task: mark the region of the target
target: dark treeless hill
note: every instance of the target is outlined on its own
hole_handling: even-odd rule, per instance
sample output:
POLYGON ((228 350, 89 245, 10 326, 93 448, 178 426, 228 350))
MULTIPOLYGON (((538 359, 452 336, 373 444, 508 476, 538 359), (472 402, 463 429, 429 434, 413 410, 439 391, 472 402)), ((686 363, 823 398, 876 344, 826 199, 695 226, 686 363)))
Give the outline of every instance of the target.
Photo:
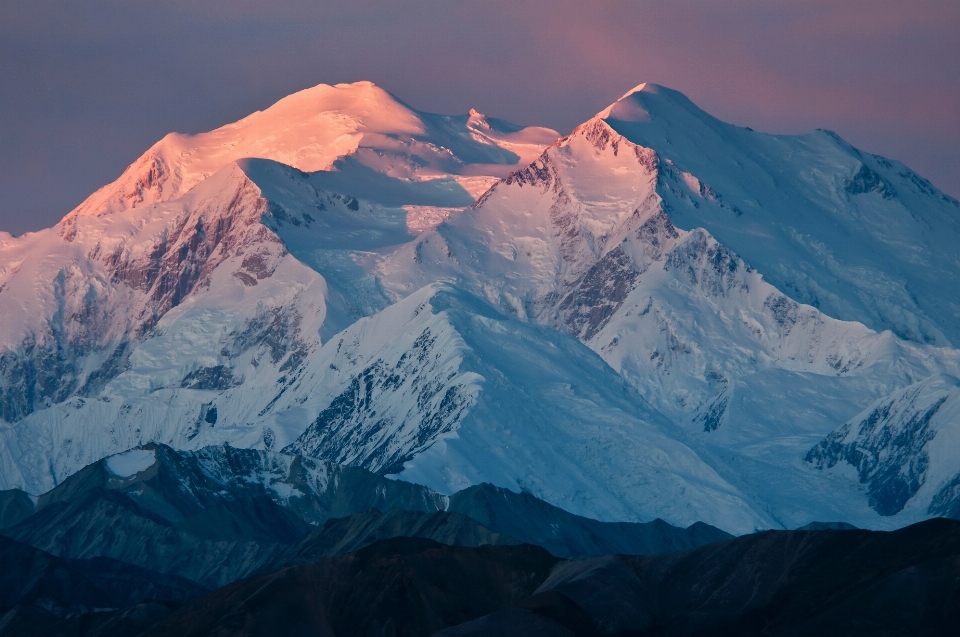
POLYGON ((0 529, 10 527, 29 516, 34 510, 34 502, 26 492, 18 489, 0 490, 0 529))
POLYGON ((358 468, 326 464, 308 459, 228 447, 211 447, 192 452, 178 451, 164 445, 150 444, 136 450, 148 456, 147 464, 131 475, 119 476, 110 469, 111 457, 89 465, 39 497, 35 510, 28 496, 9 491, 18 511, 10 514, 12 524, 1 533, 65 558, 110 557, 156 571, 177 574, 213 589, 250 574, 283 550, 299 541, 316 523, 368 510, 372 507, 437 510, 442 497, 421 486, 386 479, 358 468), (29 502, 32 514, 24 518, 25 504, 29 502))
POLYGON ((59 634, 73 635, 90 634, 107 623, 114 627, 103 635, 122 635, 134 630, 138 632, 169 613, 169 609, 206 592, 203 588, 183 578, 157 573, 107 558, 84 560, 63 559, 6 537, 0 537, 0 636, 59 634))
POLYGON ((254 636, 425 635, 511 605, 530 596, 559 560, 541 548, 528 545, 513 546, 451 547, 421 538, 397 538, 378 542, 358 552, 239 581, 191 603, 148 632, 144 636, 199 637, 237 635, 254 636))
POLYGON ((440 633, 446 637, 496 634, 502 637, 536 634, 522 627, 535 619, 552 621, 550 633, 677 636, 684 635, 749 636, 870 635, 954 635, 960 620, 960 522, 936 519, 890 533, 854 530, 770 531, 688 551, 647 557, 610 556, 588 560, 560 563, 523 608, 504 610, 440 633), (583 617, 591 618, 585 627, 583 617))
POLYGON ((950 635, 960 621, 960 521, 932 520, 894 532, 839 530, 763 532, 695 549, 654 556, 611 556, 563 561, 534 546, 447 547, 425 539, 395 539, 378 542, 358 552, 242 580, 188 604, 146 633, 151 636, 232 635, 495 635, 499 637, 549 635, 683 636, 687 635, 786 636, 827 635, 950 635))
POLYGON ((355 552, 375 542, 396 537, 422 538, 452 546, 475 547, 485 545, 521 545, 519 540, 490 530, 465 515, 453 512, 427 512, 396 510, 385 512, 372 509, 366 512, 342 518, 331 519, 306 535, 296 544, 279 555, 267 565, 266 571, 272 571, 287 567, 314 562, 324 558, 355 552))
POLYGON ((602 522, 570 513, 526 492, 518 493, 484 482, 451 495, 448 509, 468 516, 491 530, 514 537, 524 542, 542 546, 558 557, 617 554, 649 555, 692 548, 733 538, 730 534, 708 524, 698 522, 686 528, 671 525, 659 519, 646 523, 614 522, 602 522))

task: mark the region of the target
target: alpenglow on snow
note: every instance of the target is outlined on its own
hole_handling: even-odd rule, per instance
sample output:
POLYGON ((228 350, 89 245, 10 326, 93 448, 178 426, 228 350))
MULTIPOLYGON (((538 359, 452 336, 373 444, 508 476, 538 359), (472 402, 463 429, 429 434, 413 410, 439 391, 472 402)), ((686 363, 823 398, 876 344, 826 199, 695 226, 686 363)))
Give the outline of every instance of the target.
MULTIPOLYGON (((547 128, 521 127, 477 113, 448 117, 416 111, 371 83, 308 88, 233 124, 197 136, 170 134, 50 229, 0 241, 0 486, 41 494, 91 462, 153 442, 188 451, 225 444, 349 464, 448 494, 485 482, 536 496, 569 511, 606 521, 705 522, 734 533, 831 520, 884 529, 960 511, 960 380, 960 205, 902 164, 857 150, 827 130, 796 136, 769 135, 719 122, 676 91, 646 83, 562 137, 547 128)), ((111 460, 131 471, 149 459, 133 452, 111 460)))

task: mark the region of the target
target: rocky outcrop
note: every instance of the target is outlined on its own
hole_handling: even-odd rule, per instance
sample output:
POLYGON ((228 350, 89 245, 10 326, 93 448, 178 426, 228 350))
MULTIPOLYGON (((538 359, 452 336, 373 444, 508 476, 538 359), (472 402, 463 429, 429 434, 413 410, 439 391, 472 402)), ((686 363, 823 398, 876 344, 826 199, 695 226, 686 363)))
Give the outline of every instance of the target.
MULTIPOLYGON (((938 417, 948 402, 955 403, 960 385, 953 377, 941 376, 922 382, 879 402, 853 420, 841 426, 807 453, 805 460, 820 469, 829 469, 843 461, 856 469, 860 482, 865 485, 870 506, 881 515, 892 516, 901 511, 926 482, 931 460, 931 445, 941 428, 948 427, 947 436, 957 427, 949 414, 946 419, 938 417)), ((954 512, 957 502, 951 483, 941 487, 929 506, 930 513, 942 515, 954 512)), ((952 412, 948 407, 943 413, 952 412)))

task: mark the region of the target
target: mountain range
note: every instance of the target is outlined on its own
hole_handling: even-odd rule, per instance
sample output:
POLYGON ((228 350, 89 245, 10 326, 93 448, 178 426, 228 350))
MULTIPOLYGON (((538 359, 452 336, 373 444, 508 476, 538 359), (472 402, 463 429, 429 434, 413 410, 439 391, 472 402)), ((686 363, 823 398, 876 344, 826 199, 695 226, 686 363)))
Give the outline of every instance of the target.
MULTIPOLYGON (((643 84, 563 137, 548 129, 513 125, 475 112, 451 117, 419 112, 369 82, 307 89, 233 124, 199 135, 169 135, 52 228, 20 237, 0 233, 0 487, 0 515, 33 544, 65 527, 58 514, 105 516, 162 526, 171 543, 207 542, 216 564, 184 563, 191 577, 210 587, 264 565, 335 514, 317 490, 332 470, 381 482, 413 512, 457 512, 444 506, 481 485, 604 523, 664 523, 689 530, 699 521, 735 535, 825 521, 890 530, 960 509, 960 204, 900 163, 858 150, 826 130, 797 136, 769 135, 719 122, 675 90, 643 84), (132 514, 134 503, 159 496, 140 479, 115 487, 151 468, 164 453, 173 466, 211 467, 228 457, 247 464, 242 507, 217 501, 215 489, 132 514), (283 488, 296 489, 303 510, 283 505, 283 488), (242 529, 242 540, 217 538, 223 528, 242 529), (263 476, 284 474, 279 492, 263 476)), ((472 511, 470 537, 521 537, 472 511)), ((55 545, 78 560, 96 545, 80 529, 74 546, 64 530, 55 545)), ((410 519, 382 523, 437 530, 441 522, 410 519)), ((124 549, 153 556, 171 566, 158 544, 124 549)), ((367 500, 349 515, 378 507, 367 500)), ((620 552, 608 538, 602 552, 620 552)))
MULTIPOLYGON (((157 624, 186 603, 236 582, 349 554, 401 537, 457 547, 505 546, 567 558, 612 553, 639 555, 688 549, 732 538, 729 534, 701 522, 684 529, 659 520, 649 523, 606 523, 573 515, 536 498, 483 483, 448 497, 418 485, 386 479, 364 469, 320 462, 306 457, 222 446, 190 452, 152 444, 110 456, 90 465, 35 500, 20 490, 0 491, 4 514, 0 524, 0 635, 134 635, 157 624)), ((480 567, 491 556, 480 554, 480 567)))

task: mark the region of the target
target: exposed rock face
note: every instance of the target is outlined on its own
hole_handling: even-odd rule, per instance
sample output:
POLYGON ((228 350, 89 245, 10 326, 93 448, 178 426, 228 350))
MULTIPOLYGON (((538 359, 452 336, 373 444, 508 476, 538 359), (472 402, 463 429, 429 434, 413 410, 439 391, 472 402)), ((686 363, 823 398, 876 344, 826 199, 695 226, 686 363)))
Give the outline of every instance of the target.
POLYGON ((437 348, 438 338, 427 327, 416 337, 411 348, 401 353, 395 362, 387 363, 380 357, 354 376, 347 388, 337 395, 295 442, 285 448, 284 452, 322 458, 331 462, 356 464, 381 474, 401 473, 405 463, 433 444, 437 438, 454 429, 472 402, 470 393, 459 379, 458 369, 448 369, 437 348), (422 414, 414 432, 397 428, 397 417, 407 423, 416 416, 411 412, 397 414, 394 406, 415 400, 417 413, 422 414))
MULTIPOLYGON (((840 427, 807 453, 806 461, 821 469, 829 469, 844 461, 856 469, 860 482, 865 485, 871 507, 881 515, 890 516, 899 513, 927 482, 931 461, 931 453, 936 454, 937 442, 949 446, 956 435, 957 400, 960 395, 960 383, 953 377, 942 376, 927 380, 873 406, 865 413, 840 427)), ((929 513, 935 515, 956 515, 958 499, 954 480, 941 485, 929 504, 929 513)))
POLYGON ((0 239, 0 485, 43 493, 93 461, 151 441, 193 451, 212 445, 293 451, 419 482, 447 494, 484 482, 528 492, 577 513, 612 521, 664 519, 686 527, 699 519, 740 534, 773 525, 794 528, 824 516, 866 527, 894 528, 953 508, 960 460, 938 450, 954 428, 949 399, 922 427, 923 413, 891 447, 882 424, 855 449, 847 439, 817 464, 801 460, 838 426, 936 375, 960 376, 956 300, 960 295, 958 204, 900 164, 861 152, 826 131, 791 137, 765 135, 718 122, 673 90, 641 85, 559 141, 551 131, 514 127, 476 113, 452 118, 416 112, 370 84, 312 88, 229 126, 198 136, 170 135, 49 231, 0 239))
POLYGON ((851 195, 857 195, 871 192, 875 192, 879 194, 885 199, 892 199, 896 197, 896 192, 892 186, 877 173, 862 163, 859 169, 846 183, 844 187, 845 191, 851 195))
MULTIPOLYGON (((208 192, 198 192, 183 212, 170 219, 154 219, 154 236, 114 237, 102 233, 106 221, 73 216, 60 223, 72 227, 70 246, 81 251, 73 265, 58 270, 50 292, 58 308, 32 329, 16 349, 1 352, 0 417, 9 422, 16 422, 38 409, 62 402, 73 396, 97 397, 111 380, 130 368, 129 358, 139 343, 153 334, 163 317, 193 294, 208 292, 214 271, 226 261, 244 256, 243 264, 254 260, 261 279, 288 254, 277 236, 260 222, 267 208, 258 188, 238 172, 227 171, 208 192)), ((258 343, 242 332, 229 345, 235 356, 258 343)), ((282 338, 298 339, 297 325, 282 326, 290 332, 282 338)), ((275 314, 288 314, 288 308, 272 308, 275 314)), ((44 304, 43 289, 35 291, 44 304)), ((272 346, 275 357, 282 353, 272 346)))
POLYGON ((83 469, 38 499, 36 510, 26 493, 5 492, 5 522, 4 534, 69 559, 110 558, 188 579, 208 587, 217 587, 254 573, 354 551, 380 539, 402 536, 423 537, 452 545, 517 544, 522 541, 549 547, 551 551, 565 555, 604 553, 612 548, 625 553, 646 553, 700 545, 729 536, 702 523, 684 530, 659 521, 649 524, 606 524, 572 515, 527 494, 518 494, 486 485, 449 498, 424 487, 383 477, 356 467, 334 465, 299 456, 228 447, 209 447, 190 453, 152 444, 111 456, 83 469), (482 516, 485 525, 467 516, 482 516))

